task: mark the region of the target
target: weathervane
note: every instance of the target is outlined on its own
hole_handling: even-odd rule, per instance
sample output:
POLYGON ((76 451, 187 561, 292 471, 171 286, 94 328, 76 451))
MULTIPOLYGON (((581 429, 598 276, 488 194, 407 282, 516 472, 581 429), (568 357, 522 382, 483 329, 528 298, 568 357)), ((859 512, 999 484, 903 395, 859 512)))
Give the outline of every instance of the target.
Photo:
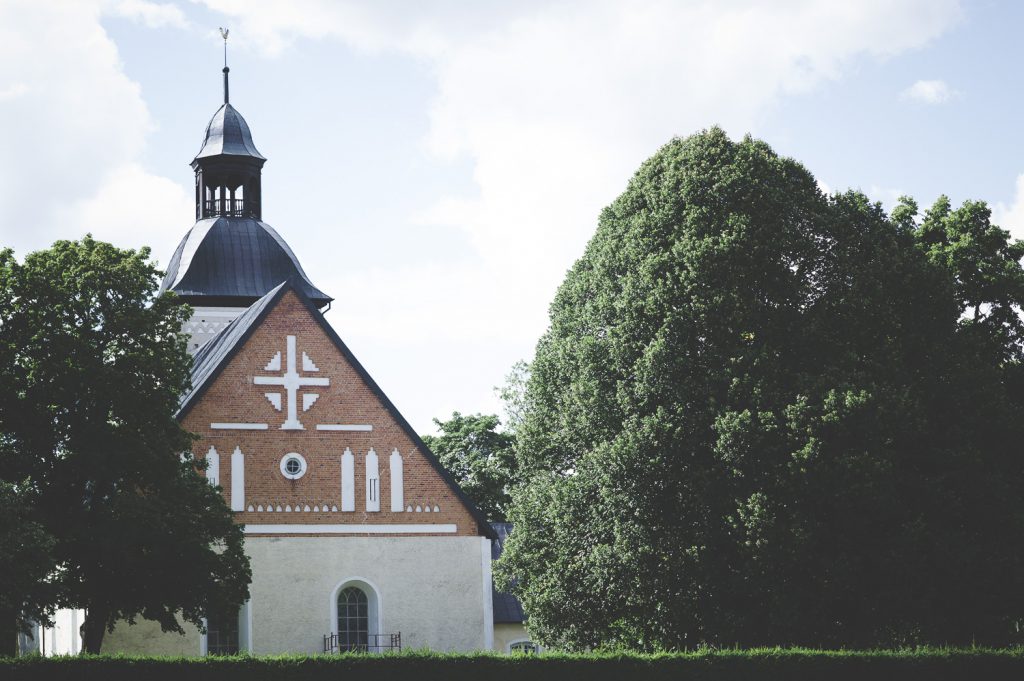
POLYGON ((224 42, 224 66, 223 70, 224 76, 224 102, 226 105, 229 101, 229 94, 228 77, 229 69, 227 65, 227 42, 229 33, 229 29, 223 27, 219 27, 219 30, 224 42))

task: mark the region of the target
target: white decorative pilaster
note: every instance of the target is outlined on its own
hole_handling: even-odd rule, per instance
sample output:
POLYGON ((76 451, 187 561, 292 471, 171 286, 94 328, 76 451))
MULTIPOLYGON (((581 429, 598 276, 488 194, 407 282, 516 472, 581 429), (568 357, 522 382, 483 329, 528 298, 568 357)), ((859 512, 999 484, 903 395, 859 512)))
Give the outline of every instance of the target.
POLYGON ((390 455, 390 480, 391 512, 403 512, 404 508, 404 491, 403 468, 403 459, 396 447, 390 455))
POLYGON ((212 445, 206 456, 207 467, 206 472, 207 479, 210 485, 215 487, 220 484, 219 471, 220 473, 220 466, 219 455, 212 445))
POLYGON ((481 537, 481 561, 482 583, 483 613, 483 650, 489 650, 493 649, 494 635, 493 594, 491 540, 485 537, 481 537))
POLYGON ((341 511, 346 512, 350 512, 354 511, 354 457, 350 449, 346 448, 341 458, 341 511))
POLYGON ((366 456, 366 512, 380 512, 380 487, 378 457, 375 451, 371 448, 366 456))
POLYGON ((231 510, 238 512, 245 510, 245 474, 244 469, 245 465, 244 456, 239 447, 236 447, 231 457, 231 510))

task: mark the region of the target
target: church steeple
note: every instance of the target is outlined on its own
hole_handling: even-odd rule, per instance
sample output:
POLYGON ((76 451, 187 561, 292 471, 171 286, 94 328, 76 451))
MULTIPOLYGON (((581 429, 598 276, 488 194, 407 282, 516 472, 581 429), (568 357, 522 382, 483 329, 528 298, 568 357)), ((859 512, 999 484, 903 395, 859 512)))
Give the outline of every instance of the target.
POLYGON ((226 56, 227 29, 220 29, 225 40, 224 91, 224 104, 217 110, 207 126, 202 147, 191 164, 195 174, 196 196, 196 220, 212 217, 244 217, 261 219, 261 169, 266 160, 255 147, 249 127, 243 117, 229 102, 229 69, 226 56))
POLYGON ((225 55, 224 76, 224 102, 207 125, 202 146, 190 164, 195 174, 196 222, 179 244, 169 262, 161 291, 173 291, 194 309, 193 319, 184 326, 192 336, 191 348, 195 350, 252 304, 284 281, 292 280, 318 308, 326 307, 333 299, 312 284, 290 247, 270 225, 262 221, 261 172, 266 159, 256 148, 248 124, 229 101, 228 78, 229 71, 225 55))

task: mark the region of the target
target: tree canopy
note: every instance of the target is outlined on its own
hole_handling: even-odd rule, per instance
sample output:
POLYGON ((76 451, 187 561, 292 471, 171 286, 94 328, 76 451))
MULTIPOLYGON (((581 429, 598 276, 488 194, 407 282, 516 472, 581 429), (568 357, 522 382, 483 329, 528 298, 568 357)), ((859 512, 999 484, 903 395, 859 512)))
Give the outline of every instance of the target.
POLYGON ((719 128, 668 143, 640 167, 623 194, 601 213, 596 233, 558 291, 530 370, 516 448, 522 483, 514 489, 510 518, 515 526, 497 570, 500 587, 515 592, 529 614, 531 634, 546 644, 576 649, 607 645, 646 649, 693 647, 699 644, 861 646, 917 643, 1003 643, 1014 641, 1024 610, 1024 481, 1019 450, 1024 422, 1020 364, 1021 244, 990 223, 985 205, 971 202, 955 212, 943 198, 922 219, 907 199, 890 215, 857 191, 825 196, 805 167, 749 137, 734 143, 719 128))
POLYGON ((509 488, 512 482, 515 461, 512 449, 513 437, 510 433, 499 430, 500 421, 497 415, 464 415, 453 411, 451 418, 445 421, 435 418, 434 422, 440 430, 440 435, 423 435, 422 440, 438 457, 443 466, 449 471, 469 498, 473 500, 489 520, 500 521, 505 520, 509 498, 509 488))
MULTIPOLYGON (((158 621, 165 631, 181 631, 180 617, 199 626, 206 612, 236 607, 246 598, 250 574, 241 528, 235 524, 221 494, 200 476, 190 452, 192 438, 175 419, 179 398, 188 386, 191 361, 180 329, 189 312, 170 296, 156 296, 159 273, 149 259, 149 250, 122 250, 88 237, 78 242, 61 241, 18 262, 10 250, 0 252, 0 451, 4 464, 0 478, 18 485, 33 501, 28 519, 53 540, 51 569, 37 576, 55 579, 56 601, 46 605, 87 608, 83 645, 88 652, 99 652, 104 632, 118 620, 142 617, 158 621)), ((0 591, 20 587, 4 583, 0 591)))

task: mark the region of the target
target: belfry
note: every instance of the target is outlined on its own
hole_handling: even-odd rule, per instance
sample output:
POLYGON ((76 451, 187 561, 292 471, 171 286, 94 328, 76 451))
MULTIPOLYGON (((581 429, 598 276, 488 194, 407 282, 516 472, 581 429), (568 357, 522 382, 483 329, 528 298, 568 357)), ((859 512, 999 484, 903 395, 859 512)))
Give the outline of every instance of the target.
POLYGON ((262 220, 262 168, 267 159, 256 148, 248 125, 240 113, 230 104, 228 87, 229 67, 224 66, 224 101, 207 125, 202 145, 191 163, 195 176, 195 223, 181 241, 170 259, 160 291, 172 291, 193 307, 194 313, 184 330, 191 336, 189 348, 194 353, 252 304, 283 281, 294 280, 298 288, 320 309, 333 300, 312 283, 289 246, 271 226, 262 220))

